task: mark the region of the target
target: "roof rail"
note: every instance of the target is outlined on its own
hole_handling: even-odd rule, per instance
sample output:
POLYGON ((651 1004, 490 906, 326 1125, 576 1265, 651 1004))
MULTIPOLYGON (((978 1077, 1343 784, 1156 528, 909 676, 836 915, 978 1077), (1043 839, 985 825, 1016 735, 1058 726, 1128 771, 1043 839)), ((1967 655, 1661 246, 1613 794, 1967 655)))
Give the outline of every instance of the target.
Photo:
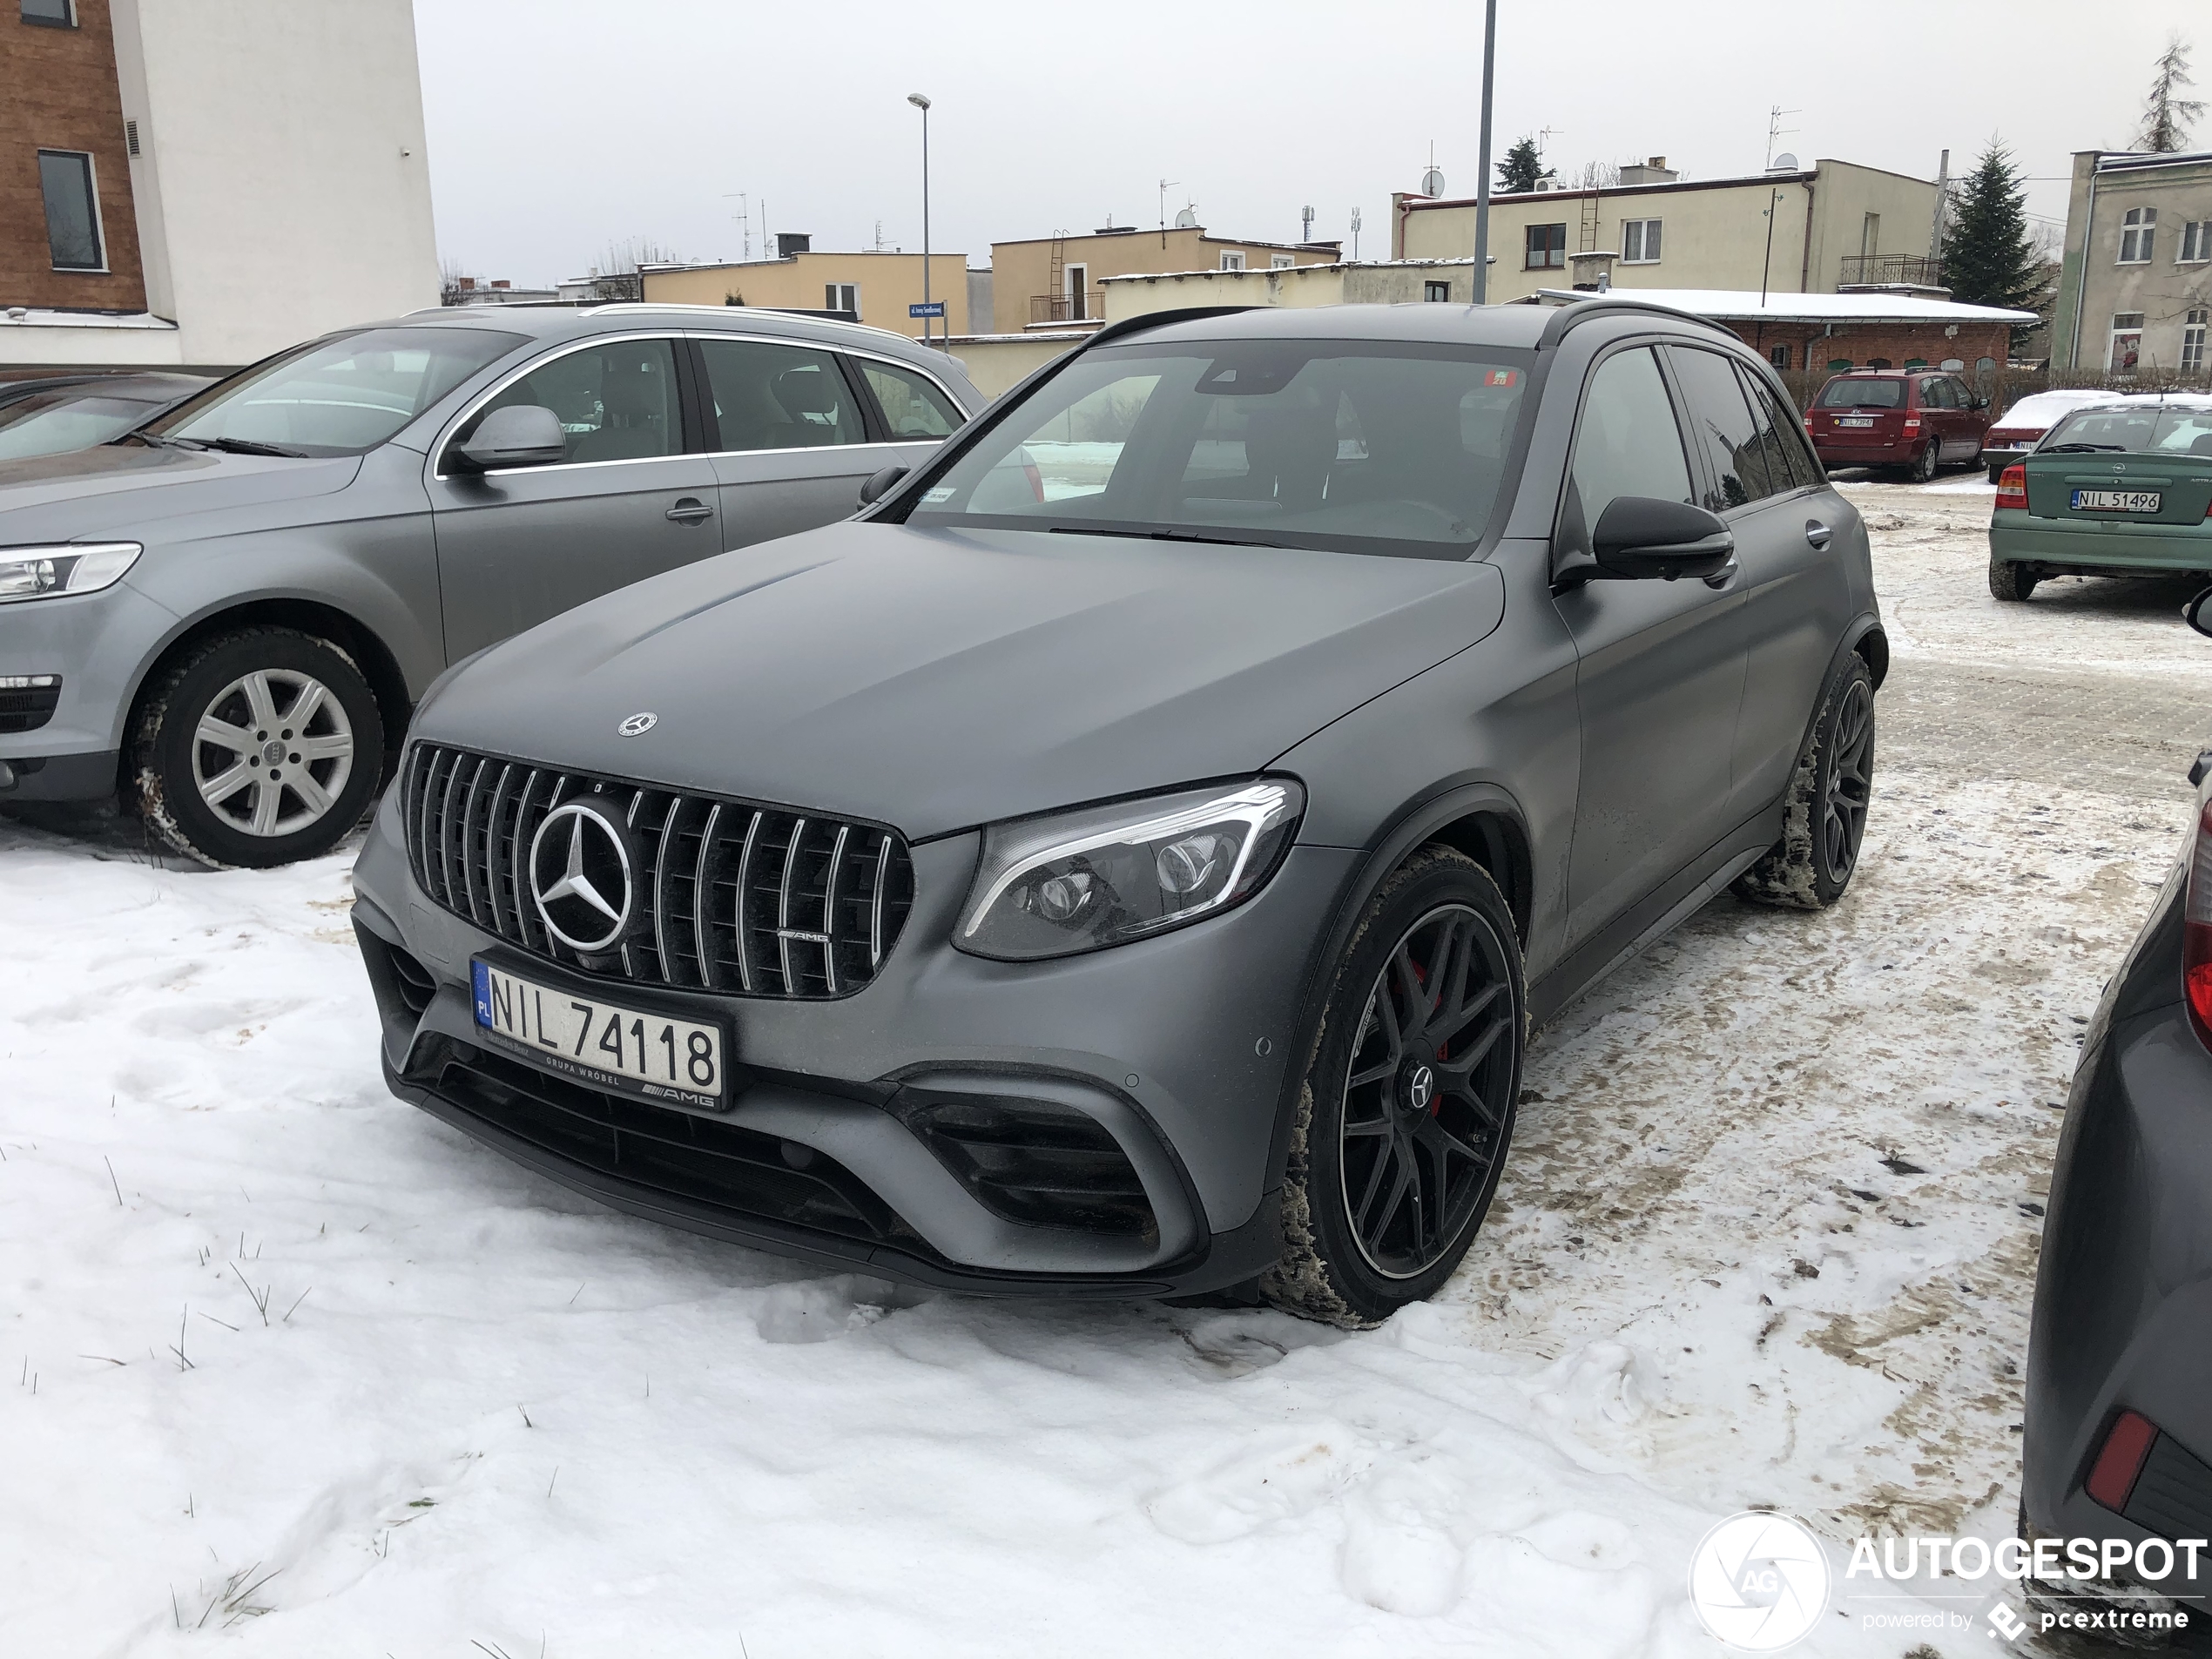
POLYGON ((1539 291, 1538 299, 1556 301, 1560 307, 1547 323, 1535 349, 1555 349, 1567 332, 1583 322, 1617 314, 1656 315, 1707 327, 1740 343, 1740 338, 1723 323, 1682 309, 1653 301, 1586 292, 1548 289, 1539 291))

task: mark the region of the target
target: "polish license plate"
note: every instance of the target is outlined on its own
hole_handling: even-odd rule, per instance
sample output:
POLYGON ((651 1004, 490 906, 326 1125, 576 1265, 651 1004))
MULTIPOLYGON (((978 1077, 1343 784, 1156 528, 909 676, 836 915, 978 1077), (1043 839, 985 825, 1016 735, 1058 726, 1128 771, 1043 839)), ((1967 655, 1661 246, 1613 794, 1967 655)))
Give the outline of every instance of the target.
POLYGON ((1870 428, 1875 424, 1872 417, 1858 417, 1844 416, 1836 418, 1835 424, 1840 428, 1870 428))
POLYGON ((718 1025, 684 1020, 539 984, 478 959, 471 962, 475 1025, 504 1049, 585 1084, 643 1097, 719 1109, 726 1104, 725 1035, 718 1025))
POLYGON ((2129 514, 2155 514, 2161 510, 2162 496, 2161 492, 2077 489, 2072 492, 2071 505, 2074 511, 2126 513, 2129 514))

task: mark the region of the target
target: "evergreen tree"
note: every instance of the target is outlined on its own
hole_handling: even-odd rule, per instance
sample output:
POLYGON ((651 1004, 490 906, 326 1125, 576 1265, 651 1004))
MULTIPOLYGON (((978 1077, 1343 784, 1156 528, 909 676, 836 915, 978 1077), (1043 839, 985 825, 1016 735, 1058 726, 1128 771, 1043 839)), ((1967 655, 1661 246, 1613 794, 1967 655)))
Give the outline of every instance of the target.
POLYGON ((1503 159, 1495 165, 1498 176, 1497 191, 1501 193, 1520 193, 1534 191, 1543 172, 1542 162, 1534 138, 1524 135, 1509 147, 1503 159))
POLYGON ((2145 101, 2142 126, 2137 141, 2140 150, 2167 154, 2182 150, 2187 141, 2188 126, 2203 114, 2203 103, 2178 97, 2180 91, 2194 84, 2188 71, 2188 46, 2177 34, 2170 37, 2167 47, 2155 61, 2153 82, 2145 101))
POLYGON ((2027 229, 2023 176, 2003 144, 1994 138, 1971 171, 1960 181, 1949 210, 1949 226, 1943 260, 1945 280, 1959 302, 2013 309, 2038 310, 2045 285, 2040 262, 2027 229))

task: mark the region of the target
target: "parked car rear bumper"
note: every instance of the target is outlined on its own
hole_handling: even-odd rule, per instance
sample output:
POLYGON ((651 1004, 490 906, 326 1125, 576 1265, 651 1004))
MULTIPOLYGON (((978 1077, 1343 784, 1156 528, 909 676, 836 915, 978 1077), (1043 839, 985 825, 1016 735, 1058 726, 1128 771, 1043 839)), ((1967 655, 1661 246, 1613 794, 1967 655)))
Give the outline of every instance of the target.
POLYGON ((1840 445, 1831 442, 1816 442, 1816 451, 1823 464, 1827 467, 1882 466, 1903 465, 1910 462, 1924 440, 1916 439, 1909 442, 1901 441, 1868 444, 1840 445))
MULTIPOLYGON (((2022 1503, 2032 1531, 2057 1537, 2172 1538, 2212 1536, 2212 1056, 2197 1040, 2180 1001, 2179 881, 2173 882, 2093 1021, 2068 1103, 2046 1224, 2027 1376, 2022 1503), (2141 1414, 2160 1431, 2141 1474, 2116 1511, 2089 1496, 2086 1483, 2114 1420, 2123 1410, 2141 1414)), ((2165 1590, 2212 1590, 2206 1561, 2194 1587, 2168 1583, 2165 1590)))
POLYGON ((2013 508, 1994 512, 1989 533, 1992 556, 2006 562, 2124 571, 2163 572, 2212 570, 2212 521, 2195 525, 2083 523, 2037 518, 2013 508))

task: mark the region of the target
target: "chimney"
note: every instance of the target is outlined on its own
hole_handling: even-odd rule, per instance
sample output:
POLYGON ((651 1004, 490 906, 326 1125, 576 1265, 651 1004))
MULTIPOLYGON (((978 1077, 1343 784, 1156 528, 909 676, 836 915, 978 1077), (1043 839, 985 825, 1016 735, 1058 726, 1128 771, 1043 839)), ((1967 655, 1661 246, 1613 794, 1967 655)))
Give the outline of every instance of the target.
POLYGON ((1667 168, 1665 155, 1648 157, 1643 163, 1623 165, 1620 171, 1620 181, 1622 185, 1654 185, 1676 182, 1680 176, 1678 171, 1667 168))
POLYGON ((475 278, 469 276, 462 276, 458 279, 457 287, 463 291, 473 291, 476 286, 476 281, 475 278))
POLYGON ((496 290, 504 290, 512 288, 511 280, 493 280, 490 284, 490 287, 496 290))
POLYGON ((778 233, 775 238, 778 258, 786 260, 793 258, 798 254, 811 252, 811 233, 778 233))

